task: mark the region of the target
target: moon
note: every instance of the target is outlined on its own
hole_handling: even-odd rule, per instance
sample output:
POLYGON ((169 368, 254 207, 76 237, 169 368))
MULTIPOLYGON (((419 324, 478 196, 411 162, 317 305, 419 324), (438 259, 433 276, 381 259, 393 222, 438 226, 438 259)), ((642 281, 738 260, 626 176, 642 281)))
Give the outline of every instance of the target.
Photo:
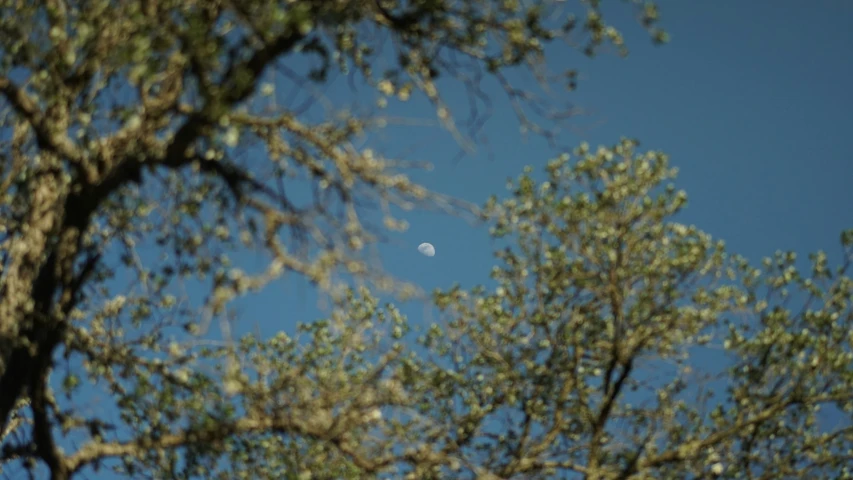
POLYGON ((433 257, 435 254, 435 249, 433 245, 425 242, 426 243, 421 243, 418 247, 418 251, 422 254, 428 257, 433 257))

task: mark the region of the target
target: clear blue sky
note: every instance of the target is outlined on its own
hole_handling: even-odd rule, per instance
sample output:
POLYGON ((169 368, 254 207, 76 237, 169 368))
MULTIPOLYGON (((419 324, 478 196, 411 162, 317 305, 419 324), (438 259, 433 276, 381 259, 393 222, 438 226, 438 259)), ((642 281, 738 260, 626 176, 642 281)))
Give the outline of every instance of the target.
MULTIPOLYGON (((849 87, 853 73, 853 2, 842 0, 690 1, 660 0, 662 24, 671 35, 670 45, 653 47, 644 31, 635 23, 622 2, 614 2, 610 19, 622 28, 632 53, 625 60, 609 54, 590 60, 573 51, 554 49, 555 68, 572 66, 580 71, 579 89, 569 98, 589 113, 576 119, 576 130, 567 134, 562 143, 614 144, 622 135, 639 139, 643 148, 663 149, 681 171, 677 186, 688 191, 690 203, 681 219, 727 241, 730 251, 744 254, 755 262, 778 249, 806 252, 825 248, 836 259, 839 231, 853 226, 853 173, 849 136, 853 129, 853 91, 849 87)), ((539 167, 556 154, 540 141, 521 142, 515 118, 504 102, 496 102, 497 111, 486 127, 492 155, 484 149, 453 164, 458 147, 448 136, 434 130, 407 130, 405 135, 384 135, 381 146, 392 151, 412 150, 410 158, 434 162, 436 170, 416 176, 430 188, 481 204, 491 193, 503 194, 507 177, 515 177, 527 163, 539 167)), ((491 244, 484 228, 473 227, 461 219, 436 214, 420 213, 407 216, 411 229, 380 250, 386 269, 429 290, 459 282, 465 287, 485 282, 492 263, 491 244), (415 249, 422 241, 433 242, 438 253, 433 258, 420 256, 415 249)), ((269 333, 321 317, 309 286, 286 279, 240 305, 244 320, 239 330, 269 333)), ((402 309, 416 321, 423 313, 423 307, 411 303, 402 309)), ((342 99, 349 94, 342 84, 329 94, 342 99)), ((412 106, 411 117, 427 114, 412 106)), ((457 99, 461 92, 450 92, 457 99)))

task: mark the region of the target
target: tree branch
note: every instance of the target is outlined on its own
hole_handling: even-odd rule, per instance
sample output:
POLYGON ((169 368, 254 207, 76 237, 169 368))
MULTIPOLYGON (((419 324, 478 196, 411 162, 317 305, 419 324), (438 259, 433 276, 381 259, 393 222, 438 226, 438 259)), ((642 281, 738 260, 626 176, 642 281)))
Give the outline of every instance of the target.
POLYGON ((49 121, 39 109, 35 101, 20 87, 6 77, 0 77, 0 91, 18 114, 26 120, 32 127, 40 146, 62 157, 78 163, 83 159, 80 151, 66 135, 50 127, 49 121))
MULTIPOLYGON (((313 424, 322 425, 322 421, 313 422, 314 418, 323 416, 326 412, 315 412, 306 416, 279 416, 275 418, 243 418, 228 424, 221 423, 210 429, 190 429, 162 436, 155 440, 148 438, 126 442, 93 442, 86 445, 66 461, 69 471, 74 473, 88 465, 107 458, 129 456, 139 459, 152 450, 179 448, 199 444, 209 444, 223 439, 229 436, 271 432, 282 433, 296 433, 315 438, 324 438, 325 430, 321 427, 314 427, 313 424)), ((388 465, 388 460, 378 461, 362 455, 350 444, 339 438, 326 438, 363 470, 369 472, 374 472, 388 465)))
POLYGON ((33 438, 37 454, 51 470, 51 480, 67 480, 70 476, 71 472, 64 457, 57 447, 53 437, 52 426, 48 411, 49 406, 46 397, 48 375, 47 375, 48 368, 36 368, 30 381, 32 402, 31 406, 34 421, 33 432, 33 438))

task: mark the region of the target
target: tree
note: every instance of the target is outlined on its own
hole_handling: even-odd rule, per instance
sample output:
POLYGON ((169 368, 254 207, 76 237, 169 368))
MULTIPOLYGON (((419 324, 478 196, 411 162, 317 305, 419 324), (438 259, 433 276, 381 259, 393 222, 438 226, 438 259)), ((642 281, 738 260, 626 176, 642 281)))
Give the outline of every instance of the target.
POLYGON ((853 284, 848 273, 853 254, 853 229, 842 233, 843 264, 832 269, 824 252, 812 254, 810 272, 799 269, 793 252, 779 252, 756 268, 739 256, 726 254, 723 244, 698 229, 672 221, 686 201, 686 195, 667 182, 676 174, 661 152, 635 153, 635 142, 624 141, 612 148, 579 147, 571 164, 567 155, 548 163, 544 182, 535 182, 530 167, 512 186, 512 197, 502 202, 492 198, 484 208, 493 222, 493 236, 509 240, 507 247, 495 253, 499 263, 492 271, 495 288, 466 291, 456 288, 436 295, 436 303, 446 314, 446 325, 430 331, 423 343, 430 351, 443 352, 443 360, 422 368, 424 376, 442 379, 424 415, 458 428, 449 440, 466 473, 501 478, 575 478, 601 479, 800 478, 850 479, 853 430, 853 284), (717 352, 711 362, 694 359, 702 350, 717 352), (832 422, 820 417, 821 410, 831 412, 832 422))
MULTIPOLYGON (((31 438, 25 446, 4 439, 4 459, 18 456, 47 467, 58 480, 106 458, 156 462, 164 472, 177 447, 187 446, 182 462, 203 454, 201 440, 214 451, 225 438, 209 438, 211 422, 237 433, 308 435, 314 443, 296 442, 290 447, 306 461, 323 462, 316 452, 342 459, 347 446, 331 444, 312 427, 265 423, 245 409, 215 410, 217 386, 234 387, 238 360, 213 347, 207 366, 224 368, 224 383, 202 374, 192 338, 213 319, 228 315, 227 303, 288 272, 307 277, 321 288, 333 290, 342 274, 366 280, 383 289, 394 285, 367 261, 363 248, 402 223, 387 214, 393 208, 429 207, 457 211, 465 207, 408 180, 409 164, 354 145, 354 139, 393 120, 360 107, 324 113, 314 92, 343 74, 370 99, 386 103, 419 94, 431 102, 440 121, 463 142, 476 135, 486 103, 480 81, 489 78, 505 90, 524 128, 549 136, 549 116, 560 117, 512 80, 520 72, 535 73, 545 86, 575 82, 571 73, 556 80, 543 71, 546 44, 565 39, 590 56, 607 44, 625 50, 620 33, 603 19, 597 1, 582 5, 582 16, 569 16, 563 2, 467 1, 325 0, 271 1, 97 0, 77 2, 0 2, 0 314, 0 431, 7 431, 19 400, 28 400, 31 438), (113 419, 73 409, 56 395, 59 384, 66 398, 74 398, 85 378, 105 384, 119 414, 113 419), (443 86, 455 82, 467 88, 475 106, 466 130, 442 100, 443 86), (267 272, 244 272, 234 267, 231 257, 244 250, 261 251, 270 258, 267 272), (153 396, 165 405, 190 401, 183 413, 206 410, 200 425, 181 425, 158 409, 153 396), (203 310, 209 318, 199 322, 199 305, 176 296, 183 283, 194 283, 209 291, 203 310), (118 425, 135 429, 118 444, 107 441, 109 432, 118 425), (308 202, 299 202, 290 192, 294 183, 310 193, 308 202), (73 453, 63 452, 69 438, 85 443, 73 453), (370 211, 379 211, 384 227, 372 227, 370 211)), ((666 38, 655 26, 656 8, 637 3, 638 17, 657 42, 666 38)), ((350 455, 340 466, 368 471, 350 455)), ((250 471, 242 458, 233 467, 250 471)))

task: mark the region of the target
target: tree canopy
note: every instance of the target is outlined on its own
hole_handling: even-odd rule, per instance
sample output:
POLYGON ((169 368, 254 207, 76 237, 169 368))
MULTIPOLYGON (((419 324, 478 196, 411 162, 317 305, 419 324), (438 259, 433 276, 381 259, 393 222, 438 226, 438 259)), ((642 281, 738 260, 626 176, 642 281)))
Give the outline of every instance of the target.
MULTIPOLYGON (((0 3, 0 465, 60 479, 106 469, 134 478, 589 478, 848 478, 853 436, 849 422, 826 425, 818 415, 821 408, 849 421, 853 408, 853 321, 848 263, 853 257, 853 231, 842 234, 843 264, 836 269, 822 252, 813 255, 811 271, 801 271, 792 253, 779 253, 759 268, 725 252, 722 243, 673 219, 687 198, 668 183, 675 173, 660 152, 640 152, 631 140, 594 151, 585 145, 548 163, 538 181, 531 167, 511 185, 510 195, 477 207, 440 195, 409 179, 418 165, 358 145, 363 135, 396 121, 380 111, 390 103, 426 99, 440 124, 464 146, 475 139, 491 108, 483 83, 498 85, 523 128, 553 141, 563 112, 516 78, 526 72, 544 89, 574 87, 575 74, 547 72, 548 45, 560 39, 588 56, 607 46, 626 52, 619 30, 605 21, 599 2, 443 0, 58 1, 0 3), (435 292, 433 301, 441 319, 423 329, 381 299, 382 291, 413 292, 371 265, 365 247, 406 226, 393 211, 430 207, 479 217, 506 247, 497 251, 491 286, 435 292), (331 294, 336 306, 325 320, 301 324, 298 334, 208 341, 206 326, 230 315, 229 301, 252 294, 287 273, 303 276, 331 294), (319 91, 336 77, 348 79, 364 105, 326 104, 319 91), (472 102, 465 119, 444 101, 443 88, 462 85, 472 102), (715 349, 727 359, 717 372, 700 371, 690 358, 701 349, 715 349), (247 250, 263 254, 268 268, 251 272, 234 259, 247 250), (80 407, 94 388, 108 401, 95 409, 80 407), (204 299, 181 295, 188 283, 204 289, 204 299)), ((665 40, 653 4, 626 2, 657 43, 665 40)))

